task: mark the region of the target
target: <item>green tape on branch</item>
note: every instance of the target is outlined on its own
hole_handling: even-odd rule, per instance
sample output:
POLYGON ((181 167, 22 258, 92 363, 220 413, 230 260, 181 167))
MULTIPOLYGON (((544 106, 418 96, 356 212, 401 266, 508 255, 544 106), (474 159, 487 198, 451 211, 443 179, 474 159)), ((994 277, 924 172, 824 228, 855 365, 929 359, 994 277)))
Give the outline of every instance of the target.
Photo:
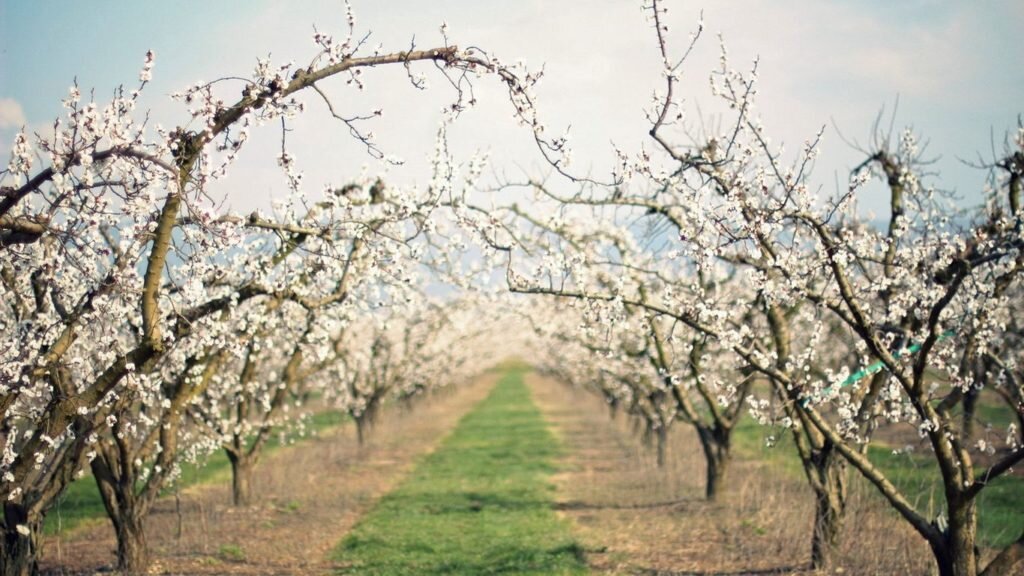
MULTIPOLYGON (((836 388, 840 388, 852 385, 859 381, 880 371, 885 368, 885 363, 879 360, 852 374, 836 386, 831 386, 825 389, 824 393, 827 394, 836 388)), ((922 343, 912 343, 908 347, 895 351, 893 354, 894 359, 898 359, 905 355, 917 353, 922 347, 922 343)), ((939 335, 935 343, 940 342, 955 335, 955 331, 949 330, 939 335)), ((804 398, 801 402, 801 407, 806 407, 809 402, 810 398, 804 398)))

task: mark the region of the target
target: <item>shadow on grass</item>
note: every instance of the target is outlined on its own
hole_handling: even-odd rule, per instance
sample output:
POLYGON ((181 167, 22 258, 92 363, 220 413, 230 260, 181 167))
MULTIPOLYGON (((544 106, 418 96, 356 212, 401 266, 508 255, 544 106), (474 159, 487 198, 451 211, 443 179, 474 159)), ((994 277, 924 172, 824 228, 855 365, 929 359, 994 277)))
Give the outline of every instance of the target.
POLYGON ((677 511, 683 511, 693 509, 705 504, 705 501, 691 498, 685 498, 668 501, 645 503, 591 503, 580 501, 572 501, 558 502, 553 505, 553 508, 558 511, 593 510, 638 510, 664 508, 673 508, 677 511))
POLYGON ((346 540, 342 547, 345 552, 359 554, 361 547, 376 551, 386 546, 390 551, 389 558, 380 557, 345 566, 336 566, 337 574, 414 574, 424 576, 461 574, 471 575, 496 574, 568 574, 577 573, 578 567, 585 564, 585 551, 578 543, 559 544, 548 547, 523 545, 516 543, 489 545, 477 555, 471 554, 446 555, 444 546, 436 547, 427 542, 410 543, 397 547, 383 539, 354 537, 346 540))
POLYGON ((633 570, 633 574, 645 576, 765 576, 781 574, 789 574, 800 571, 805 571, 809 569, 809 565, 789 565, 776 567, 748 570, 743 569, 732 571, 678 571, 662 570, 647 568, 637 568, 633 570))

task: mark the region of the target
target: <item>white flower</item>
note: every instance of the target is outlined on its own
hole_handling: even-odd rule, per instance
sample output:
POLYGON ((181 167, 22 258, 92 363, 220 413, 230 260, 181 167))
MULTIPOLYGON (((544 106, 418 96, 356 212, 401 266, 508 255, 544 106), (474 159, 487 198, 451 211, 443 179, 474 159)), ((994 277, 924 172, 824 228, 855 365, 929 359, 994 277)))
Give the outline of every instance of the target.
POLYGON ((140 73, 139 78, 141 82, 147 82, 152 80, 152 70, 155 58, 155 53, 150 49, 146 54, 144 65, 140 73))

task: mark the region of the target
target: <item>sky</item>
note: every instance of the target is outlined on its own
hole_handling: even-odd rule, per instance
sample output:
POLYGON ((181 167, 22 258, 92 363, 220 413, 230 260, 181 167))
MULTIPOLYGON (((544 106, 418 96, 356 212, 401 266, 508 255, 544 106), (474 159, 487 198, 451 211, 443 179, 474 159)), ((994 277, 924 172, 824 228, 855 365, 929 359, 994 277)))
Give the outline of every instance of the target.
MULTIPOLYGON (((759 111, 773 142, 795 152, 824 125, 827 129, 812 180, 828 194, 864 156, 839 138, 867 142, 879 111, 891 113, 898 98, 894 126, 912 126, 927 143, 937 187, 958 192, 967 204, 980 202, 985 173, 964 165, 961 159, 991 158, 993 140, 998 146, 1024 110, 1024 70, 1019 32, 1024 26, 1024 1, 947 2, 936 0, 706 0, 667 3, 670 48, 681 54, 702 12, 706 33, 685 66, 682 87, 692 119, 715 110, 706 75, 718 60, 718 32, 728 45, 732 66, 743 71, 759 58, 759 111)), ((250 74, 258 56, 305 65, 315 53, 313 27, 341 38, 345 33, 344 3, 335 0, 279 2, 242 0, 153 2, 0 0, 0 151, 6 153, 17 129, 40 130, 61 113, 60 102, 75 78, 85 93, 94 88, 97 101, 107 100, 117 85, 134 86, 147 49, 157 53, 153 79, 141 102, 155 121, 169 128, 189 121, 184 109, 167 96, 198 81, 250 74)), ((612 145, 631 151, 650 145, 643 110, 662 83, 654 33, 637 0, 406 1, 353 0, 358 30, 388 51, 441 46, 440 24, 447 23, 449 40, 460 46, 477 46, 509 62, 521 59, 546 73, 538 91, 540 116, 555 133, 571 125, 574 171, 607 178, 613 156, 612 145)), ((430 90, 412 89, 400 68, 367 71, 362 92, 335 80, 323 86, 346 115, 382 108, 383 116, 368 126, 385 152, 406 160, 402 167, 386 167, 368 157, 316 98, 305 97, 310 110, 290 126, 289 147, 312 190, 345 183, 366 169, 399 184, 426 183, 441 110, 453 93, 425 64, 430 90)), ((463 114, 449 134, 455 159, 466 159, 476 150, 489 152, 493 173, 510 181, 547 173, 527 130, 516 125, 499 83, 484 77, 475 83, 481 104, 463 114)), ((247 211, 285 193, 287 182, 273 161, 280 148, 280 130, 270 125, 252 134, 251 144, 218 191, 233 209, 247 211)), ((860 205, 881 210, 885 198, 867 193, 860 205)), ((237 84, 225 92, 225 100, 237 97, 237 84)))

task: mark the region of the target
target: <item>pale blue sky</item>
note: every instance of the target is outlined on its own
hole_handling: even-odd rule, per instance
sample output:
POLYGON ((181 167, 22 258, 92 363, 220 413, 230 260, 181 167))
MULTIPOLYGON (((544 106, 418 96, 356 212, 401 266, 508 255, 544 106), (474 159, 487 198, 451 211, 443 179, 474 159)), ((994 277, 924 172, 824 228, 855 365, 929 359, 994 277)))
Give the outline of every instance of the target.
MULTIPOLYGON (((964 167, 956 159, 989 153, 992 132, 998 140, 1024 110, 1024 52, 1019 35, 1024 23, 1024 1, 941 2, 937 0, 880 1, 758 0, 739 2, 669 2, 674 46, 681 49, 702 8, 708 33, 687 69, 684 87, 692 99, 710 110, 706 72, 717 60, 716 32, 723 32, 736 68, 746 68, 753 56, 761 57, 761 112, 770 135, 793 150, 833 118, 846 135, 864 141, 880 108, 900 98, 897 126, 912 125, 930 141, 929 151, 941 157, 942 184, 976 200, 984 174, 964 167)), ((60 101, 74 77, 103 101, 119 83, 134 85, 145 51, 157 51, 154 79, 143 102, 166 127, 185 121, 183 109, 165 96, 195 81, 249 73, 258 55, 304 63, 313 55, 312 26, 342 36, 344 25, 343 3, 331 0, 280 3, 261 1, 92 2, 0 0, 0 150, 6 150, 18 126, 41 127, 60 112, 60 101)), ((359 29, 392 51, 406 48, 414 34, 420 46, 440 44, 438 26, 446 20, 454 43, 481 46, 510 61, 521 57, 534 66, 546 65, 547 77, 540 89, 542 115, 556 131, 572 123, 578 171, 591 166, 597 176, 606 174, 612 142, 631 150, 647 141, 642 109, 660 83, 654 39, 637 1, 382 1, 354 0, 359 29)), ((440 109, 450 94, 436 76, 427 95, 410 89, 399 71, 368 72, 366 94, 349 93, 340 83, 327 85, 340 104, 352 114, 383 106, 385 115, 373 128, 385 150, 407 159, 407 165, 388 176, 398 182, 427 181, 425 156, 431 149, 440 109)), ((495 167, 511 176, 541 170, 527 132, 515 126, 496 83, 479 82, 483 104, 466 115, 452 132, 454 150, 464 155, 477 148, 490 149, 495 167)), ((344 182, 365 163, 378 168, 346 138, 343 127, 326 124, 321 103, 309 98, 311 110, 290 137, 310 186, 344 182)), ((222 190, 235 208, 246 209, 284 191, 285 182, 271 162, 280 140, 270 127, 259 134, 222 190)), ((835 136, 830 125, 814 178, 829 191, 860 158, 835 136)))

